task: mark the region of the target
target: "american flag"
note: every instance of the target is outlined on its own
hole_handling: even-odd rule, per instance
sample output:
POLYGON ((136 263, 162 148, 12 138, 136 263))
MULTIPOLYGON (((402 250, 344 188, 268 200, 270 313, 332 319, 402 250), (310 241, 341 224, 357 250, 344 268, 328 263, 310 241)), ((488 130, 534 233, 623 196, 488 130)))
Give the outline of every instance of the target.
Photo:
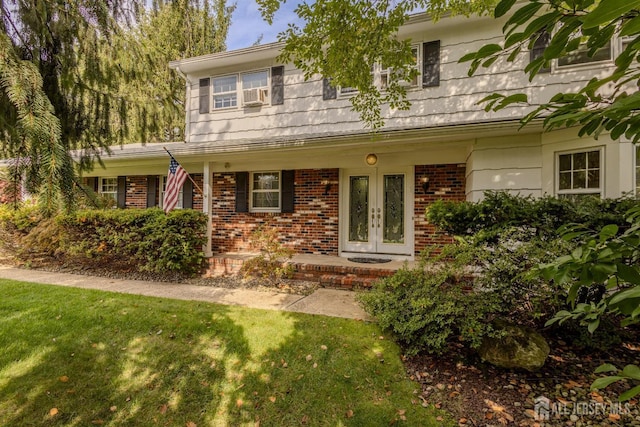
POLYGON ((168 213, 174 209, 179 199, 179 195, 183 185, 188 175, 178 162, 172 157, 170 162, 163 201, 163 206, 165 213, 168 213))

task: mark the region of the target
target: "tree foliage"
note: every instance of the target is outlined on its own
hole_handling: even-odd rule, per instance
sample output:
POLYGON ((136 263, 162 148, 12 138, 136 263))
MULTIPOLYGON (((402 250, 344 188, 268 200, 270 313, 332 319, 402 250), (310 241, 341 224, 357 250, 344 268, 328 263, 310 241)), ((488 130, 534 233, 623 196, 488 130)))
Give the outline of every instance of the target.
POLYGON ((167 130, 183 124, 184 86, 179 83, 181 77, 169 75, 166 63, 182 54, 192 56, 223 49, 232 8, 226 8, 224 0, 191 0, 155 1, 150 11, 145 10, 146 1, 138 0, 115 0, 107 2, 96 0, 67 1, 10 0, 0 2, 0 55, 2 60, 0 78, 0 157, 14 159, 12 176, 25 176, 28 190, 38 195, 42 207, 51 214, 62 205, 71 207, 78 173, 91 169, 95 160, 112 145, 129 141, 147 142, 165 135, 167 130), (175 25, 170 33, 166 25, 175 25))
MULTIPOLYGON (((547 130, 562 127, 580 126, 579 136, 591 135, 596 137, 603 132, 609 132, 614 140, 622 136, 635 142, 640 141, 640 93, 637 89, 640 82, 640 0, 573 0, 569 1, 533 0, 517 4, 515 0, 502 0, 495 8, 495 18, 511 14, 503 27, 504 43, 487 45, 475 52, 461 58, 461 62, 471 61, 470 75, 480 66, 486 67, 501 59, 511 62, 516 60, 521 51, 532 48, 537 39, 544 33, 552 35, 542 55, 530 63, 524 70, 531 80, 554 61, 585 49, 588 56, 594 56, 598 50, 609 47, 614 51, 614 43, 620 38, 624 38, 624 50, 618 55, 610 72, 600 77, 594 77, 585 85, 575 92, 559 93, 552 97, 549 102, 537 106, 521 120, 523 125, 541 117, 547 130)), ((528 97, 523 94, 508 96, 496 93, 482 100, 487 111, 492 110, 496 111, 515 103, 528 103, 528 97)))
MULTIPOLYGON (((376 129, 383 126, 384 121, 381 109, 384 104, 397 109, 408 109, 410 105, 406 98, 406 89, 398 84, 398 80, 411 80, 416 71, 407 65, 414 61, 409 40, 400 40, 396 37, 398 29, 407 19, 410 13, 417 10, 427 10, 436 19, 446 13, 460 14, 485 13, 495 4, 495 0, 408 0, 395 2, 374 0, 318 0, 309 4, 304 2, 295 9, 304 25, 291 24, 279 37, 286 43, 281 56, 281 61, 292 62, 302 71, 307 79, 318 74, 331 79, 333 86, 351 87, 359 91, 351 99, 354 108, 359 114, 366 126, 376 129), (370 70, 377 62, 394 70, 395 78, 383 92, 375 84, 370 70)), ((266 20, 270 22, 284 0, 256 0, 266 20)))

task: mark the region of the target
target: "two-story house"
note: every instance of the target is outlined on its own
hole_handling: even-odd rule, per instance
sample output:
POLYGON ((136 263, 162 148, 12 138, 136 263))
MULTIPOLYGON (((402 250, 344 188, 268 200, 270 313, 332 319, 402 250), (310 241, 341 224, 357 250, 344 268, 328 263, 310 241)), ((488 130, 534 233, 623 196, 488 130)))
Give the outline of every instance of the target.
MULTIPOLYGON (((612 66, 623 42, 616 40, 592 58, 582 55, 564 58, 530 82, 523 70, 536 50, 522 53, 515 63, 499 61, 469 77, 467 65, 457 63, 460 57, 488 43, 500 43, 502 23, 488 17, 452 17, 433 23, 425 13, 411 17, 398 36, 412 40, 419 78, 405 84, 412 106, 409 111, 385 110, 386 126, 373 136, 350 108, 351 88, 332 87, 321 75, 307 81, 296 67, 276 60, 282 45, 277 43, 175 61, 168 65, 185 79, 187 97, 184 142, 119 148, 88 178, 97 191, 113 195, 121 207, 134 208, 161 205, 169 158, 163 147, 167 148, 202 187, 203 195, 187 180, 179 206, 203 209, 212 222, 208 250, 212 254, 247 251, 249 233, 262 223, 278 228, 282 240, 300 253, 342 256, 363 255, 412 260, 426 245, 449 240, 425 221, 425 209, 436 199, 479 201, 486 190, 506 190, 524 195, 594 195, 611 198, 640 191, 640 152, 633 144, 603 135, 598 139, 578 137, 577 128, 544 133, 539 123, 521 129, 518 120, 529 110, 512 106, 496 113, 486 113, 478 101, 490 93, 527 93, 534 104, 545 101, 557 93, 574 89, 612 66)), ((377 65, 372 71, 376 82, 383 87, 394 75, 377 65)))

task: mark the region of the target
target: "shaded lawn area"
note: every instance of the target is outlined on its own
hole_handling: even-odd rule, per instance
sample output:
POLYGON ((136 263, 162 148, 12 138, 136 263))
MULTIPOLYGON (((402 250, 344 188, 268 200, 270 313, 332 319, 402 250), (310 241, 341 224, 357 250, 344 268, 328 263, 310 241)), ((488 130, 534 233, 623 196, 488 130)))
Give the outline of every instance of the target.
POLYGON ((351 320, 282 312, 251 309, 0 280, 0 425, 78 425, 255 426, 378 426, 399 425, 416 426, 443 425, 447 417, 433 408, 423 408, 414 392, 418 387, 406 378, 396 345, 383 337, 377 325, 351 320))

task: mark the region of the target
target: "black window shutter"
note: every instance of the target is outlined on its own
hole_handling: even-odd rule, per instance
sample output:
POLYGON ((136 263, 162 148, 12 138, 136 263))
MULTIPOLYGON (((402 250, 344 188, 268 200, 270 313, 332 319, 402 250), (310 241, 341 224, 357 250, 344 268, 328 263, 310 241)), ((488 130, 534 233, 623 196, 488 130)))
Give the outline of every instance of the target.
MULTIPOLYGON (((534 35, 535 41, 530 52, 530 63, 537 59, 543 56, 544 51, 548 46, 550 42, 551 37, 549 32, 543 30, 543 31, 534 35)), ((547 73, 551 71, 551 67, 544 67, 539 70, 540 73, 547 73)))
POLYGON ((147 201, 146 205, 148 208, 156 206, 156 199, 158 184, 158 177, 153 175, 149 175, 151 176, 147 176, 147 201))
POLYGON ((294 213, 294 199, 295 191, 294 186, 295 170, 284 170, 281 172, 282 184, 282 192, 281 196, 282 204, 281 212, 286 213, 294 213))
POLYGON ((188 179, 184 182, 183 187, 183 208, 186 209, 193 209, 193 183, 188 179))
POLYGON ((199 80, 199 114, 205 114, 210 112, 210 107, 209 103, 210 99, 210 78, 204 78, 199 80))
POLYGON ((430 87, 439 86, 440 82, 440 40, 429 42, 423 44, 423 78, 422 87, 430 87))
POLYGON ((271 71, 271 105, 282 105, 284 102, 284 66, 280 66, 276 67, 273 67, 271 71))
POLYGON ((120 208, 125 208, 126 206, 126 177, 124 176, 118 176, 117 179, 117 207, 120 208))
POLYGON ((336 87, 332 86, 330 80, 331 79, 323 78, 323 100, 337 99, 337 91, 336 87))
POLYGON ((88 177, 90 178, 86 178, 86 183, 87 187, 97 193, 99 189, 98 188, 99 178, 97 177, 88 177))
POLYGON ((249 172, 237 172, 235 177, 236 179, 236 189, 235 212, 249 212, 249 205, 248 201, 249 193, 249 172))

